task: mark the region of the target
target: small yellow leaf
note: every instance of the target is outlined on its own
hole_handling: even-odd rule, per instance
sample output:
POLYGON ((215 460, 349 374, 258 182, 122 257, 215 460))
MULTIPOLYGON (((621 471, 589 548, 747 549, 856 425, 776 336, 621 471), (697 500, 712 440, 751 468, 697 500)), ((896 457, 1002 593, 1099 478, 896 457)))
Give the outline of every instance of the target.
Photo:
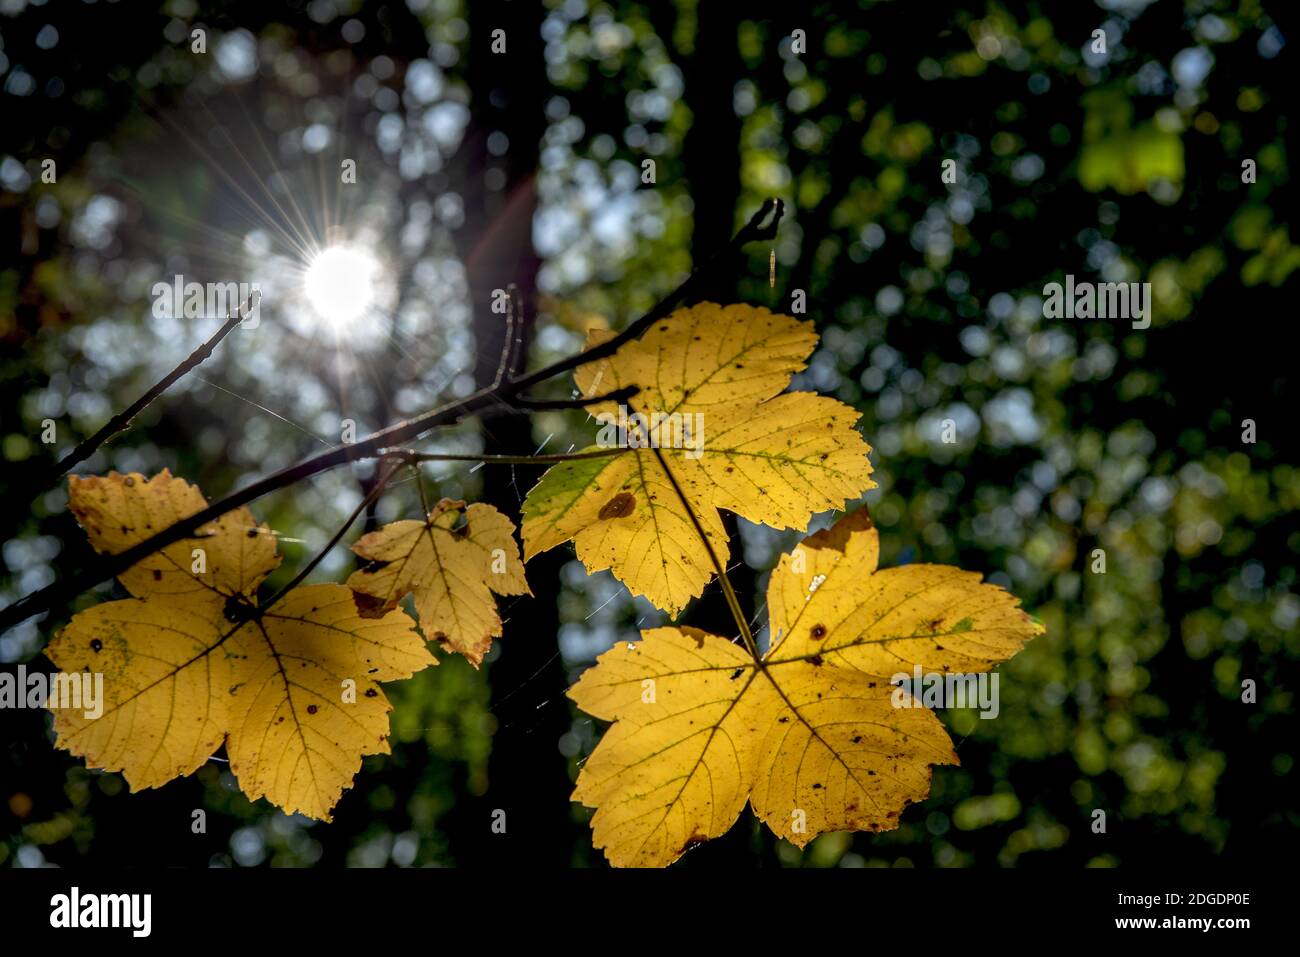
MULTIPOLYGON (((255 606, 256 585, 277 562, 273 540, 242 508, 183 543, 187 563, 191 544, 200 541, 207 550, 205 572, 178 569, 178 556, 150 556, 122 576, 136 598, 104 603, 77 614, 45 650, 60 671, 104 675, 100 714, 73 708, 52 708, 57 745, 86 759, 87 766, 122 772, 133 790, 155 787, 196 770, 224 743, 242 788, 251 799, 264 796, 282 809, 328 820, 330 811, 361 766, 362 755, 387 752, 389 704, 377 682, 404 678, 436 662, 406 616, 395 611, 376 620, 359 616, 350 590, 337 584, 300 587, 266 610, 255 606), (272 543, 269 558, 261 542, 272 543)), ((148 480, 137 474, 79 481, 74 503, 96 546, 113 553, 205 505, 199 490, 164 472, 148 480)))
MULTIPOLYGON (((264 525, 259 525, 245 506, 230 511, 188 538, 157 551, 118 576, 121 582, 136 598, 169 595, 197 600, 225 600, 223 596, 238 592, 251 597, 260 583, 281 561, 272 532, 264 525), (194 574, 195 565, 209 567, 208 573, 194 574)), ((147 480, 140 474, 79 477, 69 476, 69 507, 98 552, 116 554, 206 507, 207 502, 198 488, 174 477, 166 469, 147 480)))
MULTIPOLYGON (((526 559, 571 539, 589 572, 608 568, 633 591, 674 614, 700 593, 713 575, 713 562, 689 515, 695 513, 719 560, 725 564, 730 551, 717 509, 725 508, 754 522, 803 529, 813 513, 838 507, 873 486, 867 446, 854 427, 859 413, 836 400, 801 392, 781 394, 818 342, 811 324, 758 307, 705 303, 678 311, 653 326, 641 339, 623 345, 613 356, 584 365, 576 373, 577 386, 587 396, 635 385, 639 391, 627 401, 622 420, 644 416, 646 447, 632 447, 622 454, 566 461, 547 472, 524 501, 523 526, 526 559), (689 512, 674 487, 674 480, 691 506, 689 512)), ((589 408, 604 423, 598 446, 608 447, 616 438, 621 410, 605 401, 589 408)), ((589 335, 589 346, 609 339, 608 331, 589 335)))
POLYGON ((346 584, 358 594, 358 606, 365 615, 392 609, 403 596, 413 592, 419 621, 427 636, 440 642, 445 650, 461 653, 477 667, 491 646, 492 638, 501 636, 502 625, 492 593, 503 595, 530 594, 510 519, 492 506, 442 499, 424 521, 398 521, 362 537, 352 546, 355 553, 372 563, 352 574, 346 584), (457 524, 463 514, 465 524, 457 524))
POLYGON ((985 670, 1013 655, 1041 629, 1002 589, 978 583, 978 576, 932 565, 920 580, 875 570, 879 541, 863 511, 806 540, 773 571, 767 597, 773 634, 789 628, 761 661, 724 639, 692 629, 663 628, 645 632, 640 642, 611 648, 568 692, 580 708, 612 724, 580 772, 573 798, 594 809, 593 840, 616 866, 666 866, 694 845, 728 831, 747 801, 775 833, 802 847, 821 833, 837 830, 877 831, 895 828, 905 807, 928 796, 932 765, 957 764, 957 756, 939 719, 890 683, 890 677, 917 664, 943 672, 948 661, 985 670), (915 635, 937 619, 942 630, 915 635), (943 630, 943 622, 965 622, 970 626, 943 630), (868 641, 853 640, 861 626, 868 641))

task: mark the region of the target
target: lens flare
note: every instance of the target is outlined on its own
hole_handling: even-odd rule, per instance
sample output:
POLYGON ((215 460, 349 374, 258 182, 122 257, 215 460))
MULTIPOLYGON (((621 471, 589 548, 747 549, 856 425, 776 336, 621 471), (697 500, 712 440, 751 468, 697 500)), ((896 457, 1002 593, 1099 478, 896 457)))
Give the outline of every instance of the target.
POLYGON ((366 251, 351 246, 339 245, 327 248, 312 260, 306 271, 304 279, 304 291, 311 307, 328 323, 338 329, 361 317, 373 301, 375 293, 375 280, 379 267, 377 261, 366 251))

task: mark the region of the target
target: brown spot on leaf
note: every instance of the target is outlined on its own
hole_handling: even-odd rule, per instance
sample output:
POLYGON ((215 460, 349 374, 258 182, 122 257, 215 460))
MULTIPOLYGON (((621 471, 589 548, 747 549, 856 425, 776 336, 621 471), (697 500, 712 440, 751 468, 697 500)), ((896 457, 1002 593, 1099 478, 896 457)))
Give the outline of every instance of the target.
POLYGON ((397 602, 393 600, 387 600, 360 592, 354 591, 353 596, 354 604, 358 614, 361 618, 370 619, 382 618, 396 607, 397 602))
POLYGON ((313 715, 317 713, 318 707, 314 704, 310 704, 307 708, 307 713, 313 715))
POLYGON ((90 647, 94 652, 98 653, 102 650, 103 644, 100 639, 96 638, 90 642, 90 647))
POLYGON ((152 569, 152 576, 154 581, 160 581, 162 578, 162 574, 161 570, 157 569, 152 569))
POLYGON ((817 640, 821 640, 825 638, 827 631, 824 625, 819 623, 813 626, 810 632, 812 639, 817 640))
POLYGON ((636 504, 635 496, 628 492, 620 492, 608 501, 600 510, 598 515, 599 519, 604 520, 627 517, 635 510, 636 504))

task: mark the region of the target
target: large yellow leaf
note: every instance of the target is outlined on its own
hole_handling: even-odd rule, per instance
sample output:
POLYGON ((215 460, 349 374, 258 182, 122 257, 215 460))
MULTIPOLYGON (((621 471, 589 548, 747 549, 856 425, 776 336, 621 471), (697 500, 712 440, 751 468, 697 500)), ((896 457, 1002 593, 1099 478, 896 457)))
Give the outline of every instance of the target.
POLYGON ((958 763, 943 724, 889 681, 919 663, 925 671, 985 670, 1010 657, 1043 628, 1017 607, 1016 598, 957 569, 919 565, 920 579, 874 570, 879 540, 863 511, 808 539, 774 570, 767 597, 772 631, 788 629, 761 661, 722 638, 692 629, 659 628, 603 654, 568 693, 585 712, 613 723, 580 772, 573 798, 594 809, 593 840, 616 866, 665 866, 697 843, 724 834, 748 802, 774 832, 802 847, 827 830, 892 830, 905 807, 928 796, 932 765, 958 763))
MULTIPOLYGON (((835 400, 803 392, 782 393, 818 342, 811 324, 751 306, 704 303, 672 314, 608 358, 584 365, 576 374, 577 385, 587 396, 635 385, 640 391, 627 401, 623 417, 644 416, 647 426, 638 433, 649 447, 630 448, 621 454, 572 460, 551 468, 529 493, 522 512, 526 559, 571 539, 589 572, 608 568, 634 592, 675 614, 701 592, 714 572, 709 555, 672 483, 679 485, 721 562, 730 552, 717 509, 725 508, 758 523, 804 529, 813 513, 838 507, 871 487, 869 449, 854 427, 859 413, 835 400)), ((603 423, 599 447, 615 440, 620 411, 612 402, 590 407, 603 423)), ((607 340, 609 332, 591 333, 588 345, 607 340)))
MULTIPOLYGON (((179 545, 176 555, 143 560, 122 576, 136 598, 105 603, 77 614, 45 651, 60 671, 103 674, 101 714, 66 708, 52 709, 58 746, 85 758, 88 766, 123 772, 133 790, 156 787, 199 768, 224 742, 242 788, 252 798, 263 796, 285 810, 325 820, 367 754, 386 753, 389 704, 377 682, 404 678, 435 662, 407 616, 395 611, 379 619, 363 619, 354 607, 351 590, 337 584, 298 587, 269 609, 256 608, 255 587, 278 560, 258 543, 274 541, 242 508, 179 545), (193 573, 189 555, 194 546, 205 549, 205 571, 193 573)), ((116 553, 171 521, 195 513, 205 504, 198 490, 164 472, 153 478, 115 474, 78 483, 77 512, 97 546, 116 553)))
POLYGON ((420 624, 428 638, 436 640, 447 650, 461 653, 477 667, 491 646, 492 638, 501 635, 502 625, 492 593, 503 595, 530 594, 514 536, 514 526, 508 517, 489 505, 442 499, 424 521, 398 521, 362 537, 352 547, 357 554, 371 562, 348 578, 348 586, 358 593, 358 606, 366 617, 391 610, 402 597, 413 591, 420 624))

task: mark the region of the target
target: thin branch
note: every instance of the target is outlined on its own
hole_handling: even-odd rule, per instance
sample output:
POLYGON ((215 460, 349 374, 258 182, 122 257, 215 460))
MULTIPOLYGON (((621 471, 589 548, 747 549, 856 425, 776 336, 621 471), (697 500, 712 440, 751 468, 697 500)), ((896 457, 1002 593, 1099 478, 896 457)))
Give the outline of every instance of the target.
POLYGON ((213 335, 130 405, 115 415, 93 435, 84 440, 52 467, 49 473, 42 481, 40 487, 46 488, 55 483, 77 465, 89 457, 111 437, 127 428, 135 417, 179 379, 206 360, 221 341, 238 325, 243 321, 260 300, 260 292, 254 291, 227 319, 213 335))
POLYGON ((99 583, 117 575, 159 549, 192 536, 195 530, 236 508, 305 479, 347 463, 379 457, 386 450, 418 438, 433 429, 460 421, 463 417, 489 409, 543 381, 609 355, 669 313, 712 272, 739 255, 745 244, 773 236, 784 210, 780 199, 769 199, 723 251, 693 273, 681 286, 642 317, 606 342, 549 365, 499 388, 483 388, 462 399, 373 433, 362 441, 335 447, 254 482, 119 553, 101 555, 82 571, 30 593, 0 611, 0 632, 68 600, 99 583))
POLYGON ((506 316, 506 332, 503 338, 502 347, 497 370, 493 380, 492 389, 498 389, 513 376, 511 366, 514 349, 514 336, 517 319, 517 312, 516 308, 517 296, 514 283, 509 285, 506 316))
POLYGON ((513 324, 507 331, 507 352, 508 360, 507 373, 511 381, 517 379, 526 361, 524 341, 525 318, 523 301, 516 285, 512 283, 508 288, 512 306, 513 324), (513 341, 510 340, 513 333, 513 341))
POLYGON ((529 455, 508 455, 473 453, 424 453, 403 449, 386 451, 380 455, 384 458, 392 458, 411 463, 445 461, 481 462, 487 464, 502 464, 523 465, 556 463, 568 461, 612 456, 625 453, 629 449, 619 447, 615 448, 605 448, 574 453, 564 453, 529 455))
POLYGON ((765 201, 760 208, 724 249, 700 266, 676 289, 644 315, 610 340, 552 364, 515 382, 516 391, 520 391, 554 376, 613 354, 626 342, 637 337, 657 321, 667 316, 676 308, 715 271, 739 256, 748 243, 774 238, 784 211, 783 200, 773 198, 765 201))
POLYGON ((698 517, 671 470, 661 450, 656 446, 651 446, 652 450, 688 515, 701 541, 705 546, 718 578, 731 613, 739 629, 743 642, 757 664, 762 664, 760 655, 749 625, 730 582, 725 568, 718 558, 706 533, 698 517))

